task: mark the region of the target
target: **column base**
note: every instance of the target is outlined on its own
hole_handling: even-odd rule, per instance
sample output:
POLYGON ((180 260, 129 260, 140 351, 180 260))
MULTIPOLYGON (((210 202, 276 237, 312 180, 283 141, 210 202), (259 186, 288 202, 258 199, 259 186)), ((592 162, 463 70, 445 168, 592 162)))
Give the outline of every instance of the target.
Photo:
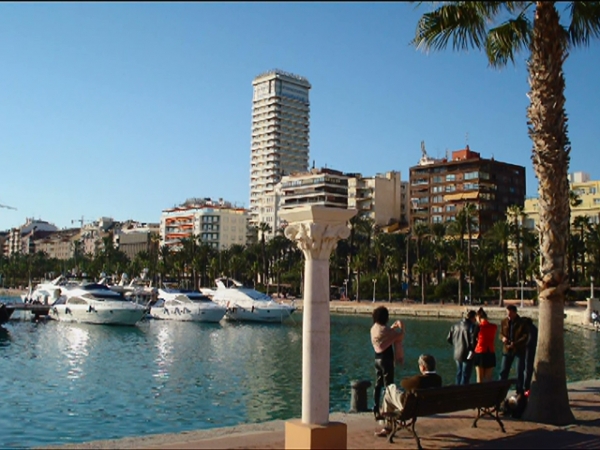
POLYGON ((300 449, 326 449, 347 450, 347 424, 340 422, 330 422, 326 425, 304 424, 300 420, 285 421, 285 450, 300 449))

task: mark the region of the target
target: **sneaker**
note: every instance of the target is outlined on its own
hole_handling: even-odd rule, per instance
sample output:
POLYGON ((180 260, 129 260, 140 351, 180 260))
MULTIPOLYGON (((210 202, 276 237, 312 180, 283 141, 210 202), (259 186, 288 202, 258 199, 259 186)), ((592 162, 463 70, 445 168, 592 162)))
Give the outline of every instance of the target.
POLYGON ((374 433, 375 437, 382 437, 386 438, 390 433, 392 431, 386 428, 384 428, 379 431, 374 433))

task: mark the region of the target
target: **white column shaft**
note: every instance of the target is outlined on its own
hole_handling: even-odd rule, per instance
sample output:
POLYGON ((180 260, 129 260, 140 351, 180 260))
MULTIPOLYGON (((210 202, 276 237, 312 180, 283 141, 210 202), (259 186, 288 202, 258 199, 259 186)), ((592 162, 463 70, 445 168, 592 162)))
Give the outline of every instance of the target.
POLYGON ((329 287, 329 260, 306 258, 305 263, 304 298, 303 305, 303 346, 302 369, 302 422, 306 424, 328 424, 329 418, 330 330, 329 287))

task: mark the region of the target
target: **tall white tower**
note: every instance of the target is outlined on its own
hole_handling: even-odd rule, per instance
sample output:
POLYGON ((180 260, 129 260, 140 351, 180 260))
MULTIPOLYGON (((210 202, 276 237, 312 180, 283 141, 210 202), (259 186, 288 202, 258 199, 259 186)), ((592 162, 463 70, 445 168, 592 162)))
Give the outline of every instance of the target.
POLYGON ((295 172, 304 172, 308 170, 309 152, 309 97, 310 83, 303 77, 275 69, 257 76, 253 81, 253 99, 250 180, 250 224, 257 226, 261 223, 267 223, 274 232, 278 226, 277 219, 277 204, 275 185, 280 181, 282 176, 295 172))

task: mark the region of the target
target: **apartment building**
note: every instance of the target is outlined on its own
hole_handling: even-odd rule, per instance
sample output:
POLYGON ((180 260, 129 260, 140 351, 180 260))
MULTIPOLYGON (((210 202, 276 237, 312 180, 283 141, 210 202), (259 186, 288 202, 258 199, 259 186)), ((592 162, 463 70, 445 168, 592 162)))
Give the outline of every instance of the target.
POLYGON ((477 232, 484 233, 492 227, 495 222, 504 219, 507 208, 512 205, 523 206, 525 197, 525 167, 481 157, 479 153, 471 150, 467 144, 465 149, 452 152, 452 158, 435 159, 428 156, 422 142, 422 157, 417 165, 410 168, 410 221, 411 227, 420 222, 429 224, 444 223, 455 220, 456 215, 468 202, 476 207, 477 232))
POLYGON ((129 220, 122 223, 119 228, 115 233, 113 237, 113 241, 116 248, 123 252, 130 260, 134 259, 139 252, 149 252, 158 250, 159 241, 157 239, 160 235, 160 224, 156 223, 142 223, 135 221, 129 220))
POLYGON ((76 242, 80 239, 81 230, 78 228, 71 228, 55 231, 44 237, 34 241, 35 250, 45 252, 49 258, 55 258, 61 260, 67 260, 73 258, 75 251, 76 242))
POLYGON ((25 224, 19 227, 9 230, 4 243, 4 255, 9 256, 16 254, 28 254, 36 252, 34 241, 44 237, 59 229, 56 226, 48 222, 31 218, 27 218, 25 224))
MULTIPOLYGON (((595 224, 600 223, 600 180, 591 180, 588 173, 579 171, 569 174, 569 182, 571 191, 577 196, 578 204, 571 205, 571 223, 576 218, 582 216, 587 216, 590 222, 595 224)), ((527 228, 534 229, 539 221, 539 198, 527 198, 524 204, 524 211, 525 217, 524 224, 527 228)))
POLYGON ((408 200, 407 189, 408 183, 402 184, 400 171, 391 171, 383 174, 378 174, 371 177, 364 177, 360 174, 353 174, 348 181, 348 208, 358 210, 358 214, 372 219, 374 223, 382 227, 401 223, 403 219, 406 220, 406 214, 408 207, 408 200))
POLYGON ((262 222, 266 223, 276 230, 275 216, 276 202, 275 186, 283 176, 296 172, 307 172, 309 162, 309 115, 310 111, 309 96, 310 84, 306 78, 276 69, 257 76, 253 81, 252 132, 251 145, 250 182, 250 221, 253 226, 262 222))
POLYGON ((160 223, 160 246, 166 245, 179 250, 181 239, 199 236, 203 242, 217 249, 225 249, 234 244, 246 245, 249 213, 247 209, 235 206, 221 199, 217 201, 207 198, 192 198, 178 206, 163 210, 160 223))
MULTIPOLYGON (((277 206, 275 216, 278 217, 278 212, 299 206, 308 205, 315 205, 347 209, 348 207, 348 175, 336 170, 325 168, 314 168, 307 172, 300 172, 287 175, 282 177, 281 182, 276 186, 277 206)), ((279 227, 283 225, 276 219, 276 226, 279 227)))

